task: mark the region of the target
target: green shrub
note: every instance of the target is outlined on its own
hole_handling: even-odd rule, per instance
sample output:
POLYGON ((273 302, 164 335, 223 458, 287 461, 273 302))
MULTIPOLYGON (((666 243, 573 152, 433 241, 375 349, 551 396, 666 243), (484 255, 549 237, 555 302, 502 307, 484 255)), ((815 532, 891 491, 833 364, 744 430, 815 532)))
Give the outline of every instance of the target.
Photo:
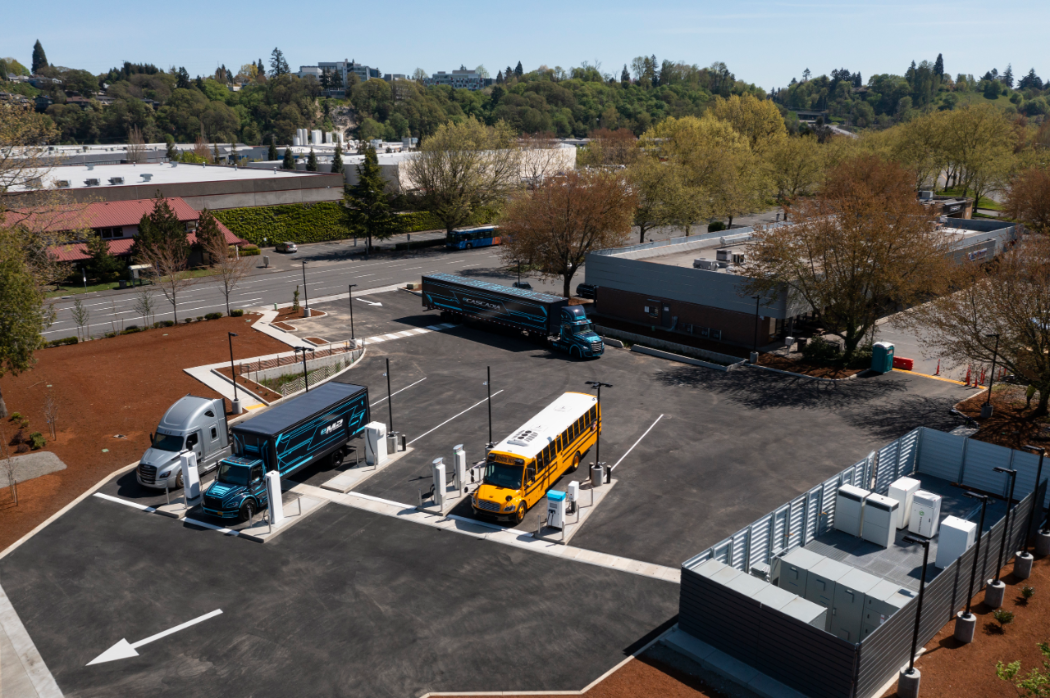
POLYGON ((45 345, 47 347, 53 347, 57 346, 66 345, 77 344, 79 341, 78 337, 74 336, 60 339, 52 340, 46 342, 45 345))
POLYGON ((16 421, 20 421, 23 417, 20 412, 15 412, 10 414, 9 421, 13 422, 16 421))
POLYGON ((839 358, 841 351, 838 343, 826 340, 823 338, 819 337, 811 340, 803 347, 801 352, 806 360, 817 363, 830 362, 839 358))
POLYGON ((1005 633, 1005 626, 1013 622, 1014 618, 1014 614, 1004 609, 1000 608, 993 612, 993 617, 999 624, 999 629, 1000 633, 1005 633))
POLYGON ((1034 595, 1035 591, 1034 587, 1028 585, 1024 585, 1021 590, 1022 598, 1022 604, 1027 605, 1029 601, 1034 595))
POLYGON ((200 322, 205 320, 205 316, 197 316, 196 319, 196 321, 200 322))
POLYGON ((719 221, 715 221, 708 224, 708 233, 715 232, 719 232, 727 229, 726 223, 719 221))
POLYGON ((183 321, 184 324, 189 324, 193 322, 193 318, 191 317, 185 317, 183 321))
POLYGON ((856 348, 849 364, 849 368, 866 368, 871 366, 873 349, 871 344, 866 344, 856 348))
POLYGON ((261 254, 260 248, 254 245, 246 245, 241 248, 239 252, 239 256, 256 256, 261 254))
POLYGON ((118 335, 118 332, 114 331, 112 331, 104 333, 103 337, 106 338, 112 338, 118 335))
POLYGON ((213 312, 205 315, 204 318, 208 320, 214 320, 223 317, 223 312, 213 312))
POLYGON ((121 335, 125 335, 137 333, 143 331, 143 328, 140 328, 134 325, 133 325, 126 328, 120 332, 121 335))
POLYGON ((243 316, 245 310, 241 309, 235 309, 230 312, 230 316, 233 317, 239 317, 243 316))
POLYGON ((40 432, 33 432, 29 437, 32 450, 38 450, 46 445, 46 440, 40 432))
POLYGON ((160 323, 163 327, 167 328, 171 327, 175 325, 175 322, 172 320, 165 320, 160 323))

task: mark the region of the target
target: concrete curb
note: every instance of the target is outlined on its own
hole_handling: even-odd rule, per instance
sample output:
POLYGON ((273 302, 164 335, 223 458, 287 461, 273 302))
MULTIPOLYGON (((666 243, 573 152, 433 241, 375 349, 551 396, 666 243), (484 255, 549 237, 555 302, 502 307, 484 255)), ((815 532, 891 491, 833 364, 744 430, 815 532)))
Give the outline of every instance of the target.
POLYGON ((797 373, 760 365, 745 362, 738 365, 748 366, 757 369, 789 376, 817 381, 833 383, 841 382, 855 379, 859 374, 854 374, 845 378, 839 379, 835 379, 812 376, 805 374, 797 373))
POLYGON ((683 356, 664 351, 635 344, 631 346, 631 351, 638 353, 668 360, 707 368, 724 372, 728 371, 729 367, 724 365, 716 364, 701 360, 683 356))

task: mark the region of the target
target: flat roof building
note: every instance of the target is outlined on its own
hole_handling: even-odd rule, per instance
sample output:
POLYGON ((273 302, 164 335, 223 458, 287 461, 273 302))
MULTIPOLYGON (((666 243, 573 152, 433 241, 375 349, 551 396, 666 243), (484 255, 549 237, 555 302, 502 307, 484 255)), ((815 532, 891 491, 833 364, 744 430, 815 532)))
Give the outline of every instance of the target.
POLYGON ((483 77, 474 70, 462 68, 448 73, 441 71, 424 80, 425 86, 448 85, 454 88, 459 88, 471 90, 479 90, 494 83, 493 79, 483 77))

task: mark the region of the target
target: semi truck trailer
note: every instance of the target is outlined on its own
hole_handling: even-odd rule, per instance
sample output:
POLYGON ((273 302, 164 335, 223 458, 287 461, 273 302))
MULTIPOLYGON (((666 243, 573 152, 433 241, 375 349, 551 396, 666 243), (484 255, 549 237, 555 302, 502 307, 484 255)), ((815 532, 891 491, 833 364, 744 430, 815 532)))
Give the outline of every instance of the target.
POLYGON ((567 298, 478 280, 467 279, 449 274, 423 275, 421 295, 424 308, 428 310, 438 309, 451 316, 519 330, 528 335, 546 341, 551 347, 568 353, 575 358, 598 358, 604 353, 604 343, 596 333, 582 306, 570 306, 567 298))
POLYGON ((221 459, 231 453, 229 433, 222 399, 212 399, 187 395, 172 405, 161 418, 155 433, 151 435, 151 445, 142 456, 136 471, 136 478, 139 484, 149 488, 177 490, 183 487, 179 455, 183 452, 190 451, 195 453, 199 473, 203 474, 215 469, 221 459))
POLYGON ((202 508, 206 514, 224 519, 249 519, 268 505, 264 474, 276 470, 282 478, 309 465, 326 460, 338 464, 346 454, 348 444, 370 421, 367 387, 329 382, 234 426, 232 430, 233 454, 220 460, 216 479, 203 494, 202 508))

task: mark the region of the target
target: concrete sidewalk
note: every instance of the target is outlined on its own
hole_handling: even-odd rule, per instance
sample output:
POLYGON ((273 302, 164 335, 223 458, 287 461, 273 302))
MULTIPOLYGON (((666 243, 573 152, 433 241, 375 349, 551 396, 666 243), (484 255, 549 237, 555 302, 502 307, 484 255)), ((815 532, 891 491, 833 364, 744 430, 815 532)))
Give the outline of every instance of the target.
POLYGON ((50 671, 47 667, 4 591, 0 587, 0 696, 8 696, 21 698, 59 698, 63 695, 50 671))

